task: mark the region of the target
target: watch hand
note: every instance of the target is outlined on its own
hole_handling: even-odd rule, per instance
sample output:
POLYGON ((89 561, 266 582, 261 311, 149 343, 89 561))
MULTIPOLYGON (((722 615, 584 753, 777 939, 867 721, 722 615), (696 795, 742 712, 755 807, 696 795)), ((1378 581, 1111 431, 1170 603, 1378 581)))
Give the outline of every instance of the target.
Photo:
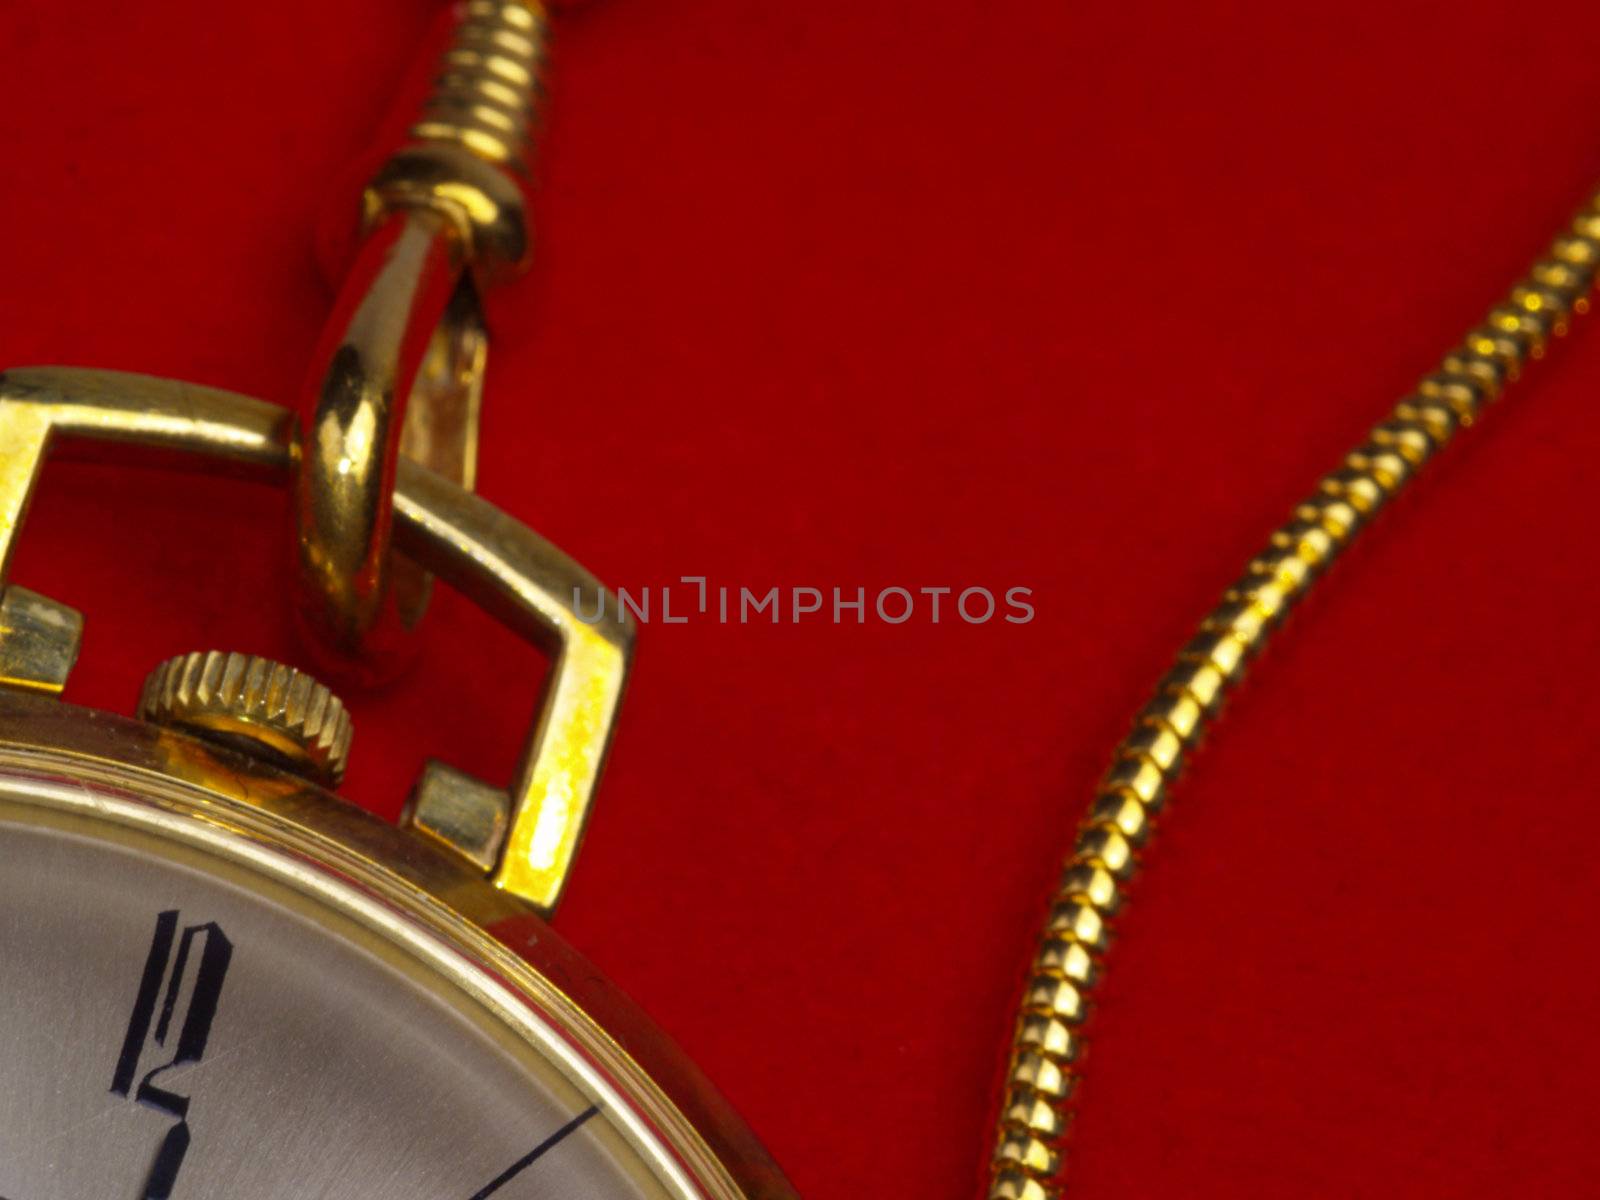
POLYGON ((591 1105, 535 1147, 527 1154, 514 1163, 493 1180, 471 1196, 469 1200, 484 1200, 575 1131, 586 1121, 597 1114, 599 1110, 598 1105, 591 1105))

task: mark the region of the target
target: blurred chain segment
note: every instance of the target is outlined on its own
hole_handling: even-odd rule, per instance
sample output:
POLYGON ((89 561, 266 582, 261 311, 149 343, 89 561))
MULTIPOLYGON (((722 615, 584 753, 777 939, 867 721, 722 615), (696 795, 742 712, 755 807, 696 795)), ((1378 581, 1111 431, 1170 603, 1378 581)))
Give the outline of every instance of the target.
POLYGON ((433 209, 453 224, 479 283, 497 282, 527 268, 531 247, 526 212, 548 34, 546 11, 533 0, 469 0, 455 6, 449 42, 442 51, 430 91, 410 127, 408 143, 391 155, 370 184, 364 202, 366 227, 375 228, 388 212, 417 207, 433 209))
POLYGON ((1011 1045, 988 1200, 1058 1200, 1064 1194, 1065 1144, 1079 1072, 1083 1027, 1116 912, 1154 824, 1189 751, 1271 632, 1346 546, 1457 432, 1467 427, 1588 305, 1600 256, 1600 198, 1598 193, 1511 291, 1369 435, 1294 511, 1207 617, 1137 718, 1097 791, 1064 869, 1030 973, 1011 1045))
POLYGON ((545 43, 545 14, 541 8, 516 0, 473 0, 465 5, 451 46, 446 51, 435 87, 411 133, 419 141, 454 141, 486 160, 501 163, 520 163, 530 144, 545 43))

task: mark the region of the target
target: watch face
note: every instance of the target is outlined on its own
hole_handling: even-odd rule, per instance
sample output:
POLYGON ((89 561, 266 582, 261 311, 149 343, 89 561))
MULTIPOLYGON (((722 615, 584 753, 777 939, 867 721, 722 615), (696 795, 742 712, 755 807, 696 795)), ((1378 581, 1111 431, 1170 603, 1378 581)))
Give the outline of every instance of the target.
POLYGON ((571 1034, 443 941, 422 934, 332 870, 119 789, 0 772, 0 1198, 22 1200, 254 1197, 622 1200, 703 1196, 673 1152, 654 1138, 636 1103, 590 1064, 571 1034))

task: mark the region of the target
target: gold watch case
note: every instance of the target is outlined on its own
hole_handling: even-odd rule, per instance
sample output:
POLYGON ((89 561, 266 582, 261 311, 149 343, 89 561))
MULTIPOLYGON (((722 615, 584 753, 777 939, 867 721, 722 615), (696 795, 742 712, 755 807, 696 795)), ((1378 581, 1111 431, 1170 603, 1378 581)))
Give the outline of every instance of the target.
POLYGON ((552 656, 536 720, 510 788, 499 790, 435 761, 413 788, 402 827, 389 825, 270 761, 154 724, 72 706, 59 699, 78 650, 83 620, 73 609, 9 582, 8 566, 40 472, 52 451, 100 441, 160 452, 165 465, 216 468, 272 482, 292 478, 296 465, 295 421, 285 409, 231 393, 137 375, 49 368, 0 373, 0 779, 5 819, 29 824, 67 821, 118 844, 208 855, 302 897, 329 930, 359 927, 403 960, 426 965, 449 993, 489 1007, 523 1049, 543 1055, 626 1120, 640 1151, 683 1195, 715 1200, 793 1200, 792 1190, 749 1132, 680 1053, 546 925, 576 855, 625 682, 634 630, 623 618, 584 622, 575 606, 601 586, 559 550, 480 498, 413 462, 401 460, 394 499, 396 543, 421 566, 454 584, 552 656))
POLYGON ((495 886, 463 859, 413 832, 383 822, 307 781, 236 751, 128 718, 68 705, 51 697, 0 688, 0 816, 8 822, 53 827, 137 848, 158 843, 174 857, 198 854, 226 863, 240 879, 263 879, 291 890, 314 920, 332 930, 355 929, 420 967, 448 1004, 472 1003, 493 1013, 501 1027, 535 1053, 555 1062, 588 1094, 604 1099, 641 1156, 685 1194, 713 1200, 794 1200, 794 1194, 754 1137, 674 1045, 551 929, 530 905, 495 886))

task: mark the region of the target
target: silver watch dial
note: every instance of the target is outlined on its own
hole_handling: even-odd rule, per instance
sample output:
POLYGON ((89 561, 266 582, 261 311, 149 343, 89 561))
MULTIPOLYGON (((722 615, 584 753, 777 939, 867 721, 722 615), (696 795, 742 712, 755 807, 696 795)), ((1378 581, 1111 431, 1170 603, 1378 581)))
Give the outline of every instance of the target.
POLYGON ((569 1058, 540 1045, 393 939, 378 937, 276 868, 277 876, 160 837, 160 831, 98 817, 122 802, 84 787, 74 802, 62 786, 0 775, 0 1200, 132 1200, 294 1197, 298 1200, 536 1200, 650 1200, 701 1196, 620 1099, 569 1058))

